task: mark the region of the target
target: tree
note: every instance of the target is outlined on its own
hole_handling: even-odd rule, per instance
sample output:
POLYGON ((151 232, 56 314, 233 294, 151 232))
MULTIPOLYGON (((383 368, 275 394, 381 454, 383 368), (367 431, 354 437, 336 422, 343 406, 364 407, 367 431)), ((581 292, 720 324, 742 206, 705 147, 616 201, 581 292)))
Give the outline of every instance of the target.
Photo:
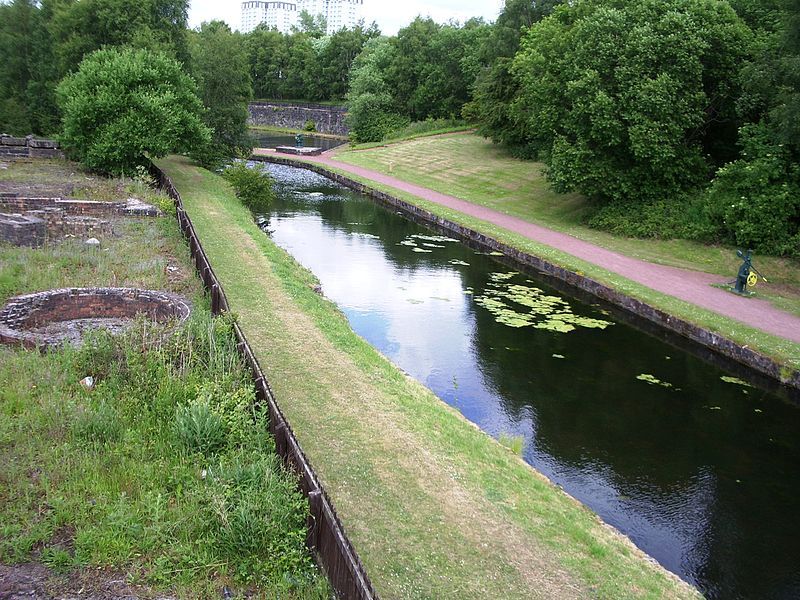
POLYGON ((361 52, 367 41, 380 35, 378 27, 374 24, 366 30, 360 25, 352 29, 344 28, 330 36, 327 44, 322 48, 317 61, 320 66, 320 76, 323 99, 330 100, 344 98, 347 93, 351 67, 354 60, 361 52))
POLYGON ((327 25, 327 20, 323 14, 314 15, 303 9, 299 14, 299 27, 293 27, 294 33, 303 33, 314 38, 321 38, 326 35, 327 25))
POLYGON ((62 76, 74 70, 86 55, 105 46, 129 46, 162 52, 186 65, 189 58, 187 42, 188 0, 139 0, 132 2, 125 0, 65 0, 58 3, 51 25, 57 48, 58 65, 62 76))
POLYGON ((372 38, 365 46, 363 51, 355 60, 352 68, 350 86, 347 99, 348 103, 347 121, 350 128, 352 138, 358 142, 380 141, 391 131, 406 124, 407 120, 393 111, 394 101, 385 74, 392 59, 393 46, 387 37, 372 38))
POLYGON ((553 14, 531 27, 511 68, 519 90, 510 111, 529 150, 548 162, 548 178, 557 191, 578 191, 602 202, 641 203, 672 197, 705 183, 715 162, 721 162, 715 142, 722 127, 735 129, 739 69, 751 45, 751 32, 727 3, 710 0, 585 0, 560 6, 553 14))
POLYGON ((523 32, 552 12, 564 0, 507 0, 502 11, 486 37, 477 47, 475 75, 470 81, 472 100, 464 109, 464 117, 479 124, 479 131, 497 143, 505 144, 518 153, 519 149, 524 147, 524 141, 519 136, 519 128, 510 114, 510 105, 519 90, 510 72, 513 58, 517 54, 523 32))
POLYGON ((800 256, 800 41, 797 37, 800 23, 800 0, 791 0, 779 5, 775 3, 754 3, 738 0, 736 4, 748 9, 757 34, 756 50, 752 58, 745 62, 740 75, 744 93, 738 103, 740 114, 747 122, 740 130, 739 142, 742 149, 742 155, 719 170, 707 196, 707 211, 715 239, 731 242, 767 253, 800 256))
POLYGON ((247 128, 247 120, 249 115, 247 103, 252 99, 252 90, 246 53, 241 35, 232 33, 229 27, 221 21, 203 23, 199 31, 192 33, 191 40, 192 72, 196 80, 205 109, 203 120, 213 132, 209 155, 202 161, 210 167, 238 154, 249 153, 252 147, 247 128))
POLYGON ((263 24, 245 36, 245 45, 247 50, 250 67, 250 72, 255 97, 262 99, 284 99, 288 62, 288 38, 275 29, 269 29, 263 24))
POLYGON ((203 109, 194 82, 184 73, 181 64, 161 53, 145 50, 107 48, 96 51, 83 60, 77 72, 69 76, 58 86, 57 97, 64 116, 61 142, 67 151, 90 170, 110 174, 131 174, 140 166, 146 166, 149 158, 161 157, 172 152, 190 152, 211 142, 211 132, 202 122, 203 109))
POLYGON ((0 63, 0 130, 21 135, 29 134, 32 129, 31 119, 25 105, 27 87, 31 77, 30 67, 31 35, 37 8, 32 0, 15 0, 9 4, 0 4, 0 48, 3 59, 0 63))

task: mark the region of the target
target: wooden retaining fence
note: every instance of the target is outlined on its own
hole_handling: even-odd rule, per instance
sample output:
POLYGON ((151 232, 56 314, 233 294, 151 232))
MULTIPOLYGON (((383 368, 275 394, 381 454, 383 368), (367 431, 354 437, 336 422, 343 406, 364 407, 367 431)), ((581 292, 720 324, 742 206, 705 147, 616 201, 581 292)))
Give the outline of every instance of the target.
MULTIPOLYGON (((276 451, 288 467, 299 475, 299 488, 309 501, 310 512, 308 523, 307 544, 324 570, 337 596, 343 599, 366 600, 377 599, 377 595, 372 586, 365 569, 347 536, 333 505, 305 455, 288 422, 281 411, 270 386, 238 322, 233 324, 239 350, 252 372, 257 398, 261 408, 268 411, 269 429, 275 439, 276 451)), ((180 195, 168 176, 157 167, 153 166, 153 172, 161 186, 175 202, 177 216, 181 230, 188 241, 192 259, 210 297, 212 313, 218 315, 229 312, 229 304, 223 288, 216 276, 185 209, 180 195)))

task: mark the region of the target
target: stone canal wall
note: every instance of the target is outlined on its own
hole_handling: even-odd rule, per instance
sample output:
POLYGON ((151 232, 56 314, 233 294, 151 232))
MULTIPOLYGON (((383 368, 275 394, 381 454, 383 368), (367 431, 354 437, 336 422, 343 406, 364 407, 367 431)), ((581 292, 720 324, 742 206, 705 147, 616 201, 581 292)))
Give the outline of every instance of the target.
POLYGON ((346 106, 330 106, 315 104, 298 104, 278 102, 254 102, 249 105, 249 125, 274 127, 283 129, 304 130, 309 121, 314 123, 316 132, 345 137, 349 136, 349 129, 345 122, 345 118, 347 110, 346 106))

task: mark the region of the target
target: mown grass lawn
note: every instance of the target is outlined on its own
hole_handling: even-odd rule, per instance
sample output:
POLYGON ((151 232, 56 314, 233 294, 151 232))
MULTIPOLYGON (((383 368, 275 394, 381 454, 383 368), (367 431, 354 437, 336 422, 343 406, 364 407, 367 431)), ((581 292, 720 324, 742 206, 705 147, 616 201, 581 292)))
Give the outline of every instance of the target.
POLYGON ((551 484, 510 451, 480 431, 418 383, 403 374, 350 329, 346 320, 333 304, 314 292, 315 278, 278 247, 254 224, 252 215, 236 201, 224 180, 175 156, 158 162, 175 183, 231 304, 299 440, 321 478, 381 598, 694 598, 699 593, 649 560, 624 537, 602 524, 597 516, 551 484))
MULTIPOLYGON (((425 138, 364 149, 341 149, 336 154, 337 160, 371 169, 526 220, 531 221, 630 256, 655 263, 718 274, 734 279, 741 261, 731 247, 706 245, 685 240, 646 240, 621 237, 586 227, 583 221, 592 208, 585 198, 577 194, 559 194, 551 191, 543 174, 543 164, 512 158, 504 149, 475 134, 461 134, 425 138)), ((770 280, 770 285, 760 284, 757 292, 784 310, 800 315, 800 261, 766 256, 756 256, 754 263, 770 280)))

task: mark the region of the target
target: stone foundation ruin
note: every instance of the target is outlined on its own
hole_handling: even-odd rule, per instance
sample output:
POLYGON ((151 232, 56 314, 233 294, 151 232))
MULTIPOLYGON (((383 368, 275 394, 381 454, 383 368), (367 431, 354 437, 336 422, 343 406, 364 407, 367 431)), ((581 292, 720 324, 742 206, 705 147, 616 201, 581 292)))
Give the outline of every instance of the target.
POLYGON ((166 292, 125 288, 70 288, 54 290, 11 298, 0 313, 0 343, 23 346, 29 348, 44 348, 60 346, 65 343, 80 345, 84 334, 88 331, 103 328, 117 334, 129 327, 137 317, 143 316, 159 323, 184 322, 191 314, 191 304, 183 297, 166 292))
POLYGON ((39 247, 48 242, 71 236, 78 237, 100 237, 113 234, 112 222, 98 217, 128 216, 156 216, 160 213, 157 208, 134 198, 118 202, 107 202, 45 197, 38 198, 26 197, 14 192, 0 192, 0 241, 16 246, 39 247))

